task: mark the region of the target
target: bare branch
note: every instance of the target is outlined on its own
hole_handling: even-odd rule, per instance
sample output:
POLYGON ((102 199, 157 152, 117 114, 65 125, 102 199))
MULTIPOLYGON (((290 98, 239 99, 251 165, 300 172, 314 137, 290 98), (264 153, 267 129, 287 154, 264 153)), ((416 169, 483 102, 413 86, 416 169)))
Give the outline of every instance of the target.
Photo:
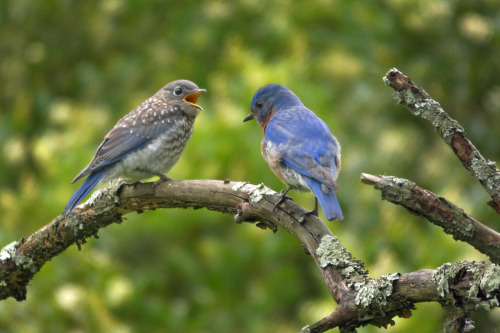
POLYGON ((372 185, 382 192, 382 198, 393 203, 400 205, 408 209, 412 212, 424 217, 434 224, 442 227, 445 232, 452 235, 454 239, 460 240, 468 243, 482 253, 488 255, 491 261, 500 265, 500 233, 484 225, 467 214, 461 209, 445 199, 435 194, 416 185, 415 183, 408 180, 391 176, 378 176, 367 174, 361 174, 361 181, 366 184, 372 185))
POLYGON ((391 87, 395 90, 395 97, 398 103, 402 104, 414 115, 419 116, 429 122, 455 153, 467 170, 478 179, 492 199, 488 204, 500 215, 500 170, 497 168, 496 163, 485 159, 468 138, 463 127, 457 121, 453 119, 443 110, 438 102, 432 99, 428 93, 423 89, 414 84, 410 78, 394 68, 389 71, 383 78, 385 84, 391 87))

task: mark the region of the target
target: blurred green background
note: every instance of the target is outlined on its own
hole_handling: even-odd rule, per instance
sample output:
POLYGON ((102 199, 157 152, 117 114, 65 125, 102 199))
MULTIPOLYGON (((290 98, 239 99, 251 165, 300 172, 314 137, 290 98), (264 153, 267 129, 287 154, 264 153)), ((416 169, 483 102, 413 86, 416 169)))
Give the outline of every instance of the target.
MULTIPOLYGON (((209 91, 198 100, 204 109, 197 120, 195 130, 181 160, 168 175, 175 179, 225 179, 265 184, 277 191, 284 188, 260 156, 261 128, 255 123, 242 123, 254 91, 266 83, 280 83, 289 87, 328 124, 343 146, 339 198, 346 220, 327 224, 356 258, 363 260, 374 278, 391 272, 409 272, 459 260, 482 260, 486 257, 400 207, 380 200, 380 193, 358 181, 361 172, 405 177, 457 204, 488 226, 500 230, 499 218, 485 203, 490 198, 425 121, 415 118, 392 100, 392 90, 383 84, 381 77, 395 66, 428 91, 465 129, 476 146, 491 160, 500 160, 500 3, 496 0, 470 1, 465 0, 295 1, 273 0, 207 1, 54 1, 3 0, 0 6, 0 241, 2 247, 41 228, 61 213, 76 186, 69 182, 89 162, 101 140, 115 122, 171 80, 186 78, 209 91)), ((28 299, 22 303, 11 299, 0 302, 0 332, 292 332, 329 314, 336 307, 311 259, 304 254, 297 239, 281 230, 276 235, 249 224, 235 225, 232 217, 204 210, 165 210, 128 215, 125 224, 110 226, 78 251, 75 245, 45 265, 28 287, 28 299)), ((438 304, 419 304, 411 319, 398 319, 388 332, 440 332, 445 315, 438 304)), ((492 327, 500 328, 500 310, 475 314, 477 332, 491 332, 492 327)), ((293 200, 312 209, 313 195, 292 192, 293 200)), ((359 332, 375 332, 379 329, 367 326, 359 332)))

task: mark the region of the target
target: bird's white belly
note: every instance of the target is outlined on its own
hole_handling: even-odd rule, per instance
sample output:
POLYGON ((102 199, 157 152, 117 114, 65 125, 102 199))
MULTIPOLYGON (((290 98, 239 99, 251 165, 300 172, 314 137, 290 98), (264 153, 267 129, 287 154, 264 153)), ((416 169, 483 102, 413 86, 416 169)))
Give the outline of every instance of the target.
POLYGON ((148 178, 154 176, 151 172, 164 174, 170 170, 178 161, 190 136, 188 133, 182 133, 185 135, 172 135, 172 133, 165 133, 154 140, 144 147, 126 156, 112 167, 107 178, 110 179, 121 177, 131 180, 138 180, 148 178))
POLYGON ((263 140, 261 147, 262 154, 264 158, 270 167, 279 179, 289 186, 299 191, 310 191, 310 189, 307 185, 302 174, 287 166, 283 163, 281 154, 279 152, 279 148, 272 142, 263 140))

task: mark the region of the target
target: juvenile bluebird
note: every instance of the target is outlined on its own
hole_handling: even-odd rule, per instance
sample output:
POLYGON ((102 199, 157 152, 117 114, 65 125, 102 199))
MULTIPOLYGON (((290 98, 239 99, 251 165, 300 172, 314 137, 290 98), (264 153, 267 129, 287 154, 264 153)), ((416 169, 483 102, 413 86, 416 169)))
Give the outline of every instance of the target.
POLYGON ((244 121, 255 119, 263 129, 264 135, 261 145, 262 155, 277 177, 285 183, 287 187, 286 191, 282 192, 283 200, 290 189, 313 192, 316 198, 315 203, 315 209, 309 213, 317 214, 317 208, 318 200, 326 218, 331 221, 344 219, 342 212, 334 192, 339 189, 336 181, 340 168, 340 145, 325 123, 306 107, 294 93, 283 85, 275 84, 270 84, 258 89, 251 101, 251 113, 245 117, 244 121))
POLYGON ((89 175, 70 199, 65 208, 62 216, 67 216, 82 199, 96 186, 103 184, 112 179, 121 177, 134 180, 138 180, 155 176, 161 177, 155 184, 164 180, 170 180, 164 173, 168 172, 180 158, 185 146, 193 131, 194 120, 202 109, 197 103, 199 96, 206 91, 189 80, 177 80, 169 83, 127 115, 120 119, 110 132, 106 136, 98 148, 90 164, 85 168, 73 179, 72 183, 87 175, 89 175))

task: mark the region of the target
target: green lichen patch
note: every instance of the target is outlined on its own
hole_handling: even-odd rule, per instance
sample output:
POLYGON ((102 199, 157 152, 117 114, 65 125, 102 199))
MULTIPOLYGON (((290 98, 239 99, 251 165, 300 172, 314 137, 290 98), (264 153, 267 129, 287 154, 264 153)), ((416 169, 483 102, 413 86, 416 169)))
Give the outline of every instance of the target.
POLYGON ((266 195, 272 195, 277 193, 263 184, 259 184, 251 191, 250 195, 250 199, 251 201, 256 203, 262 200, 263 196, 266 195))
POLYGON ((446 263, 437 269, 436 270, 432 277, 432 281, 437 285, 437 290, 442 297, 444 297, 446 293, 449 293, 449 289, 450 281, 454 279, 459 271, 463 269, 463 262, 459 262, 455 263, 446 263))
MULTIPOLYGON (((414 105, 417 103, 417 99, 411 90, 407 90, 401 93, 402 102, 403 101, 404 101, 406 105, 414 105)), ((415 113, 413 114, 419 115, 419 113, 415 113)), ((416 111, 418 111, 418 108, 416 108, 416 111)))
POLYGON ((382 198, 389 201, 399 203, 407 201, 411 199, 411 191, 416 185, 414 182, 404 179, 392 176, 383 176, 381 180, 375 184, 375 188, 382 191, 382 198))
POLYGON ((437 289, 443 298, 449 291, 450 284, 455 280, 462 277, 467 273, 471 274, 468 298, 483 298, 488 304, 490 308, 499 306, 500 300, 500 266, 482 261, 480 262, 472 261, 462 261, 454 263, 447 263, 438 268, 433 275, 432 280, 437 285, 437 289))
POLYGON ((121 186, 126 183, 124 179, 118 178, 119 179, 114 179, 110 181, 108 186, 104 188, 93 193, 89 199, 86 204, 97 209, 101 209, 109 206, 110 203, 117 203, 119 200, 117 193, 121 186))
POLYGON ((469 238, 474 236, 475 228, 470 219, 466 217, 466 216, 461 209, 455 206, 451 206, 456 218, 452 221, 453 229, 448 231, 448 228, 444 228, 447 233, 452 233, 454 237, 454 239, 458 239, 469 238), (462 237, 458 237, 454 234, 453 234, 453 230, 456 232, 462 234, 463 238, 462 237))
POLYGON ((432 99, 425 99, 417 103, 413 106, 415 107, 414 114, 420 116, 424 119, 428 120, 435 128, 445 119, 446 119, 444 110, 441 107, 439 103, 432 99))
POLYGON ((2 248, 2 249, 0 252, 0 261, 4 261, 9 259, 13 257, 15 255, 16 251, 17 242, 15 241, 2 248))
POLYGON ((368 279, 363 283, 358 283, 354 284, 355 290, 358 290, 355 300, 355 305, 360 305, 366 308, 374 302, 379 306, 383 306, 387 305, 387 298, 392 295, 393 287, 393 281, 399 279, 399 273, 390 273, 392 274, 385 275, 376 280, 374 279, 368 279))
POLYGON ((303 327, 300 332, 301 333, 310 333, 311 331, 311 329, 309 325, 308 325, 304 327, 303 327))
POLYGON ((17 242, 12 242, 3 248, 0 253, 0 261, 4 261, 7 260, 12 259, 17 266, 29 270, 34 273, 38 272, 39 268, 35 263, 32 258, 27 256, 22 252, 17 250, 17 242))
POLYGON ((232 188, 233 191, 237 191, 247 184, 247 182, 238 182, 234 184, 232 188))
POLYGON ((347 278, 347 282, 349 286, 364 280, 368 273, 364 268, 364 264, 360 261, 353 258, 351 253, 340 243, 337 237, 330 235, 324 235, 322 238, 319 246, 316 251, 320 261, 321 266, 324 267, 331 265, 342 268, 341 273, 343 275, 347 278))
POLYGON ((255 185, 250 184, 247 182, 238 182, 232 186, 232 191, 237 191, 241 189, 246 185, 247 185, 246 189, 245 189, 250 195, 250 201, 254 202, 258 202, 262 199, 264 195, 272 195, 277 193, 263 184, 255 185))
POLYGON ((480 290, 484 291, 487 297, 496 297, 500 296, 500 268, 498 265, 481 262, 480 265, 474 266, 472 269, 475 274, 474 284, 478 286, 478 291, 472 292, 472 288, 469 294, 470 297, 474 297, 477 296, 479 290, 480 290))
POLYGON ((490 161, 486 161, 481 157, 474 155, 471 160, 471 168, 478 178, 484 180, 486 183, 486 187, 490 189, 494 189, 498 191, 500 187, 500 173, 495 162, 490 161))
POLYGON ((21 252, 17 252, 15 256, 13 256, 13 259, 16 265, 23 268, 23 269, 27 269, 34 273, 38 272, 39 270, 38 266, 35 263, 32 258, 25 255, 21 252))

